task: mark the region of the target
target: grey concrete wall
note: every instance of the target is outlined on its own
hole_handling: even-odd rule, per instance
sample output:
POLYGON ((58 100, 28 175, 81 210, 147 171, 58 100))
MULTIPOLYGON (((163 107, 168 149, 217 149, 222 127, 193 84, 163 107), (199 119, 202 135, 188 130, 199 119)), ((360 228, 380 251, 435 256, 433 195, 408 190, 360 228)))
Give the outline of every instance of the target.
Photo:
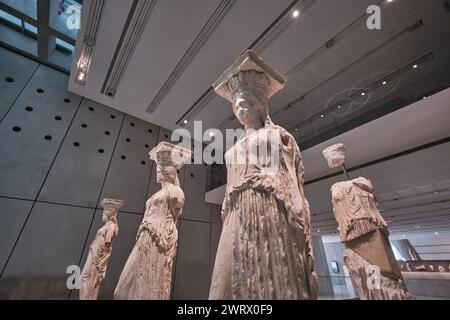
MULTIPOLYGON (((160 188, 156 181, 155 165, 148 158, 148 153, 159 141, 169 141, 171 132, 167 130, 67 92, 68 76, 4 49, 0 48, 0 280, 0 299, 78 299, 78 292, 69 290, 66 285, 68 265, 83 266, 89 246, 101 224, 101 199, 105 197, 119 198, 127 201, 118 216, 119 234, 115 240, 108 270, 99 295, 99 299, 111 299, 117 280, 134 243, 137 230, 142 218, 146 199, 160 188)), ((211 166, 202 165, 188 165, 179 172, 179 178, 185 192, 186 204, 179 222, 179 248, 174 267, 172 295, 174 299, 207 299, 211 275, 221 227, 220 207, 204 203, 204 193, 210 186, 211 166)))

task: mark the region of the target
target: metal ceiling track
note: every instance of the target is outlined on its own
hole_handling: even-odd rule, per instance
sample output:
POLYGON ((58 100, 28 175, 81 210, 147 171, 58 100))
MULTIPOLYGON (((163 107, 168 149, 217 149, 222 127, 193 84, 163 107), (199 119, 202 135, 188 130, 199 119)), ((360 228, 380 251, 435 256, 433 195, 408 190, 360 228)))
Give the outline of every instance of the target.
POLYGON ((172 88, 176 82, 195 57, 198 52, 226 15, 234 4, 235 4, 236 0, 221 0, 219 4, 215 10, 187 50, 170 75, 151 102, 145 112, 152 113, 157 110, 161 102, 172 88))
POLYGON ((96 41, 96 37, 102 14, 104 4, 104 0, 89 1, 89 9, 87 17, 86 29, 85 34, 83 40, 81 52, 77 65, 77 73, 75 78, 75 82, 80 85, 85 85, 86 79, 92 58, 93 51, 96 41))
MULTIPOLYGON (((272 24, 263 31, 258 37, 247 49, 251 49, 258 53, 262 51, 286 29, 292 20, 291 15, 294 10, 300 10, 303 12, 307 10, 316 0, 297 0, 291 2, 289 6, 274 20, 272 24)), ((183 126, 184 124, 184 120, 191 120, 212 101, 216 95, 210 86, 201 97, 177 120, 176 124, 183 126)))
POLYGON ((102 87, 101 93, 111 97, 115 95, 118 87, 122 79, 128 64, 131 59, 137 45, 157 0, 134 0, 132 5, 123 30, 115 51, 112 61, 109 67, 108 72, 102 87))

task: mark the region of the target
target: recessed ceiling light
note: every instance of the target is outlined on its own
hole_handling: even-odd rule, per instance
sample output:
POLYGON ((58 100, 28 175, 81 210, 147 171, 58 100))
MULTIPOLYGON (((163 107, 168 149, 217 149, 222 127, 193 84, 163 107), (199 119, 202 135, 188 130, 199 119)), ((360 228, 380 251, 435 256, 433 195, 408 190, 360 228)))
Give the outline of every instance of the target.
POLYGON ((383 81, 382 84, 385 85, 387 84, 387 81, 383 81))
POLYGON ((300 10, 294 10, 292 14, 292 15, 294 18, 298 17, 300 12, 298 11, 300 10))
POLYGON ((365 96, 365 92, 363 92, 362 91, 361 96, 365 96))
POLYGON ((83 80, 85 76, 84 73, 79 73, 78 78, 78 80, 83 80))
POLYGON ((212 130, 210 133, 211 138, 213 135, 214 137, 214 132, 212 130))
POLYGON ((402 235, 403 238, 407 237, 405 236, 407 235, 402 235))
POLYGON ((435 232, 435 235, 439 235, 439 233, 437 232, 435 232))
POLYGON ((293 130, 297 131, 300 129, 296 128, 293 130))
POLYGON ((415 69, 419 67, 417 66, 419 65, 415 64, 413 65, 413 69, 415 69))
POLYGON ((426 99, 428 97, 424 96, 423 95, 422 99, 426 99))
POLYGON ((325 116, 322 114, 319 116, 322 118, 325 116))
POLYGON ((185 124, 189 123, 188 122, 188 120, 186 119, 182 122, 185 124))
POLYGON ((340 105, 338 105, 337 108, 339 109, 343 106, 340 105))

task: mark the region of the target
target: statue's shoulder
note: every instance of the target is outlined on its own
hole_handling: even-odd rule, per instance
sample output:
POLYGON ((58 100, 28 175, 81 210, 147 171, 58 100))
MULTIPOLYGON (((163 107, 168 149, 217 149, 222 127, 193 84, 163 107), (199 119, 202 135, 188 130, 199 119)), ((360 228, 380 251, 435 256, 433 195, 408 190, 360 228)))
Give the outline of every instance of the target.
POLYGON ((169 185, 167 189, 169 196, 172 199, 184 199, 184 193, 180 186, 173 185, 169 185))
POLYGON ((270 128, 273 130, 278 132, 280 136, 281 142, 285 147, 289 147, 293 149, 293 151, 300 152, 299 146, 298 145, 294 137, 286 129, 278 125, 272 124, 270 128))

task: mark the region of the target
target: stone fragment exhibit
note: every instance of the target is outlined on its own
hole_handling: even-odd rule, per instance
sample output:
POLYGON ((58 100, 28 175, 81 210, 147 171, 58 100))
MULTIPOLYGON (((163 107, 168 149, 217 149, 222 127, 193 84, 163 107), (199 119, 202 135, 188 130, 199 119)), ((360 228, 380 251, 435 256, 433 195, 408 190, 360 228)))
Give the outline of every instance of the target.
POLYGON ((222 206, 223 227, 217 252, 209 295, 209 299, 316 299, 318 294, 317 276, 314 270, 309 204, 304 195, 303 181, 304 169, 298 145, 292 135, 281 127, 274 124, 269 116, 268 99, 285 85, 285 79, 252 51, 245 51, 223 74, 213 85, 215 92, 230 102, 236 117, 246 130, 233 147, 227 151, 225 156, 228 173, 225 199, 222 206))
MULTIPOLYGON (((348 269, 353 286, 359 298, 365 300, 405 300, 414 299, 407 289, 397 262, 388 239, 389 234, 388 227, 378 209, 378 204, 371 181, 362 176, 356 179, 334 183, 331 188, 333 212, 339 227, 340 238, 347 248, 343 254, 344 262, 348 269)), ((345 146, 341 143, 325 149, 323 154, 330 168, 337 167, 333 164, 343 165, 345 163, 338 159, 345 159, 345 146)))
POLYGON ((170 299, 173 261, 177 250, 178 232, 176 223, 179 216, 181 215, 185 200, 183 191, 180 187, 177 172, 185 163, 191 159, 191 151, 166 142, 161 142, 149 152, 150 159, 156 161, 157 182, 161 184, 161 190, 150 197, 146 203, 144 216, 136 237, 136 242, 123 269, 114 293, 114 298, 118 300, 165 300, 170 299))
POLYGON ((94 240, 89 248, 87 259, 81 274, 80 285, 80 300, 96 300, 99 292, 101 282, 105 277, 112 250, 112 244, 113 240, 118 234, 119 230, 117 220, 117 213, 126 201, 113 199, 103 199, 101 204, 104 209, 102 217, 104 224, 97 232, 94 240))

